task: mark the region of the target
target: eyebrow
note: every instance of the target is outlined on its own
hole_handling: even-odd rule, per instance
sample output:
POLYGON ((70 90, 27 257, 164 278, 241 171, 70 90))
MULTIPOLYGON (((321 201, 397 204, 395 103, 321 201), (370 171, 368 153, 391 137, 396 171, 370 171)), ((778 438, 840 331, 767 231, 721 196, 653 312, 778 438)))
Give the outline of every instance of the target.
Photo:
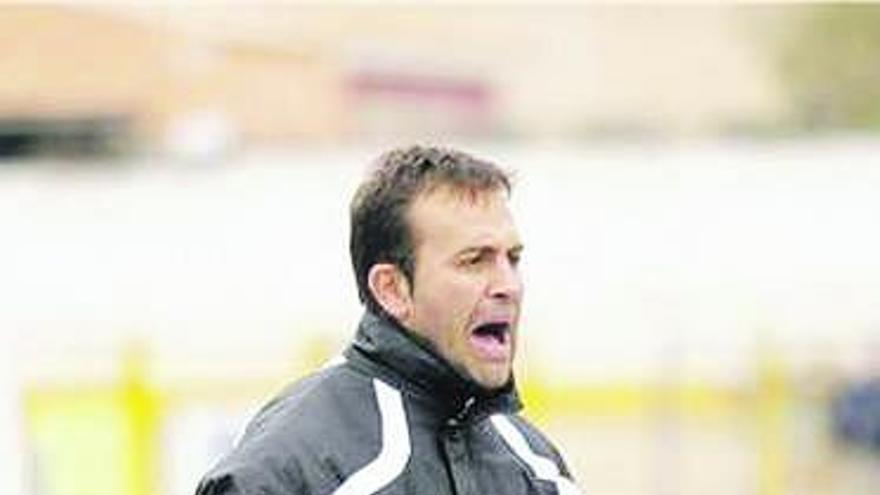
MULTIPOLYGON (((487 251, 495 251, 499 250, 495 247, 490 245, 477 245, 464 248, 457 253, 456 252, 456 257, 476 253, 487 251)), ((521 243, 518 243, 513 246, 501 251, 508 252, 522 252, 525 246, 521 243)))

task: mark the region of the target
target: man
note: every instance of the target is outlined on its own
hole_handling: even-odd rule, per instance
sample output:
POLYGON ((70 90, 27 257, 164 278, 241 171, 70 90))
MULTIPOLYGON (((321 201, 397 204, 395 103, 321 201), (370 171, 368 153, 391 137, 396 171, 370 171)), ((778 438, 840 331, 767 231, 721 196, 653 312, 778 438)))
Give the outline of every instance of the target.
POLYGON ((240 443, 199 483, 198 495, 234 494, 358 495, 362 494, 473 495, 579 494, 563 461, 549 441, 517 413, 520 408, 512 374, 523 288, 518 268, 522 245, 506 202, 511 188, 509 177, 494 165, 455 150, 421 147, 394 150, 381 157, 352 201, 350 248, 359 294, 367 309, 353 341, 340 360, 296 383, 261 410, 248 426, 240 443))

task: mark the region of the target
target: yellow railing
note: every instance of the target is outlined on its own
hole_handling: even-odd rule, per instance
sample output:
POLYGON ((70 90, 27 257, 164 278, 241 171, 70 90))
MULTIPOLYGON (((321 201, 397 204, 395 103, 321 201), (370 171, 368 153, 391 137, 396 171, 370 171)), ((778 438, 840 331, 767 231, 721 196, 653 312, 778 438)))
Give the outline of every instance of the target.
MULTIPOLYGON (((228 402, 230 396, 238 396, 240 403, 257 403, 281 384, 283 380, 267 380, 261 383, 233 383, 216 386, 189 386, 172 390, 161 390, 147 381, 148 356, 137 349, 123 353, 120 379, 116 383, 93 387, 31 387, 25 395, 27 437, 36 455, 35 492, 51 495, 156 495, 162 491, 159 485, 161 449, 159 435, 162 421, 177 408, 188 402, 228 402)), ((581 418, 607 417, 624 418, 662 413, 687 420, 735 416, 750 418, 758 435, 754 443, 758 460, 755 493, 762 495, 782 495, 787 493, 786 481, 785 407, 791 395, 779 360, 766 351, 760 357, 755 386, 747 390, 713 388, 705 384, 693 383, 667 387, 624 384, 582 384, 557 388, 540 380, 524 381, 521 388, 530 416, 539 423, 560 415, 581 418)), ((310 353, 303 361, 311 366, 321 360, 315 356, 326 349, 312 346, 310 353)))

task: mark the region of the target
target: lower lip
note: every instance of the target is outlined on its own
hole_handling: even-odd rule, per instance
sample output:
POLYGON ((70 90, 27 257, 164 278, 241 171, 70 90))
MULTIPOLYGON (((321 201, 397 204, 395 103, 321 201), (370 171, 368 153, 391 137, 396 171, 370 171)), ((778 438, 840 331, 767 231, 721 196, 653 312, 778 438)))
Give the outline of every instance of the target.
POLYGON ((505 361, 509 358, 510 350, 510 334, 505 334, 501 342, 496 337, 489 335, 484 335, 470 334, 470 342, 476 353, 482 359, 492 361, 505 361))

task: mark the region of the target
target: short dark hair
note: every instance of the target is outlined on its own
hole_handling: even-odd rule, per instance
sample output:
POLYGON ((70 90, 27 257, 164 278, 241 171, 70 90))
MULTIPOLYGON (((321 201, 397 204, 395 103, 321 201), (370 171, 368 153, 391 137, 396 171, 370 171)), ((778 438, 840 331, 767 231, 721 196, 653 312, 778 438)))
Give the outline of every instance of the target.
POLYGON ((412 287, 415 264, 412 233, 406 219, 408 208, 417 196, 441 186, 472 193, 496 190, 511 192, 511 176, 492 162, 479 159, 461 151, 441 147, 411 146, 394 149, 380 156, 355 194, 350 207, 350 252, 360 299, 370 310, 379 315, 386 314, 375 300, 368 287, 368 275, 371 267, 378 263, 390 263, 398 266, 412 287))

